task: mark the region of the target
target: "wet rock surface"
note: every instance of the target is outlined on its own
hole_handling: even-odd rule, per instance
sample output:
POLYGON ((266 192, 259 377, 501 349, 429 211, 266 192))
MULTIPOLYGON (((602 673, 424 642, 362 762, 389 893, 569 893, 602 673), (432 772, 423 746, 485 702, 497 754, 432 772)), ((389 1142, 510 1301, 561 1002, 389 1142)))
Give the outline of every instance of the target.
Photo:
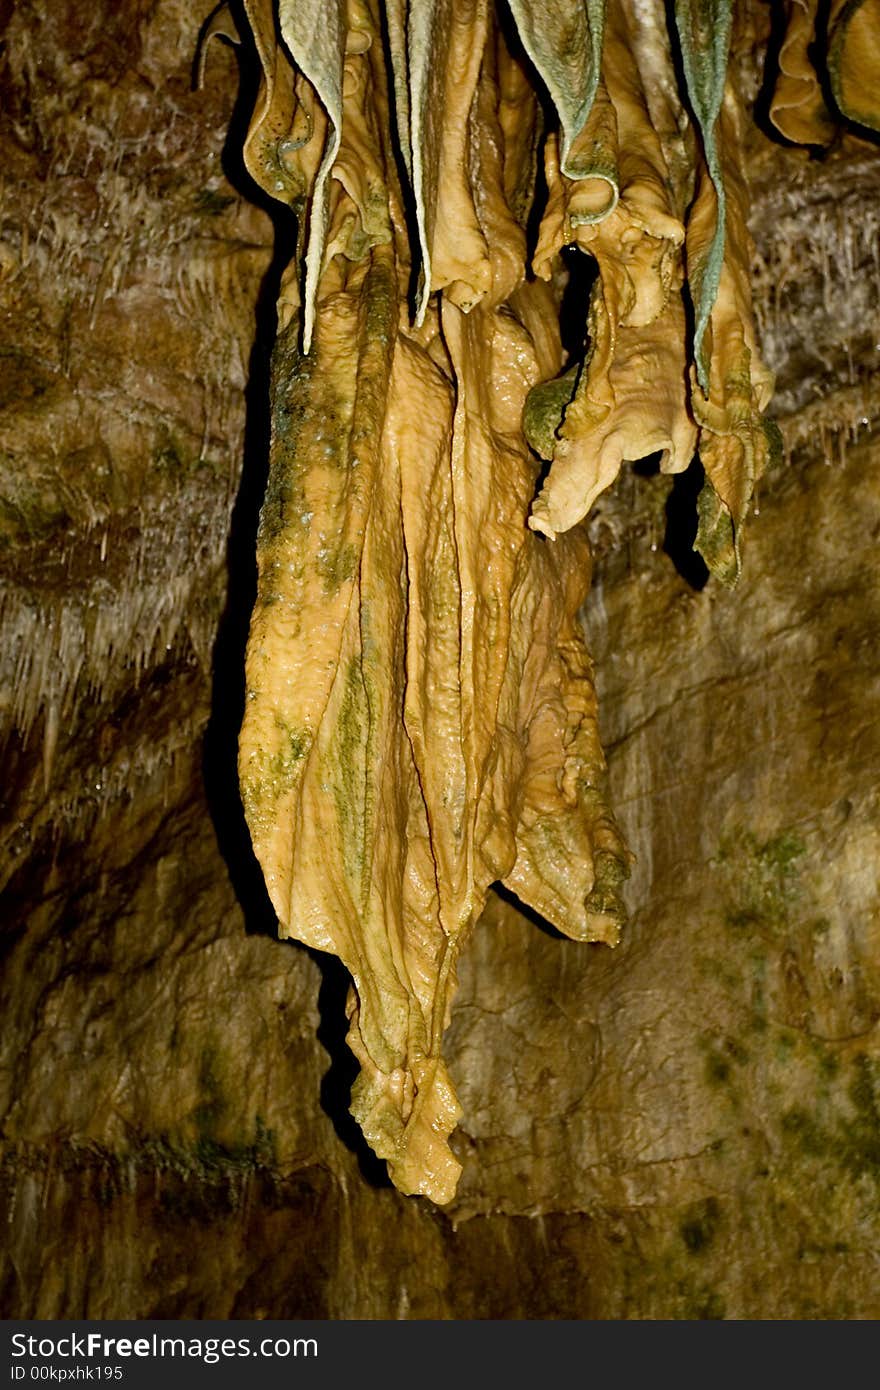
POLYGON ((786 454, 762 482, 737 591, 722 592, 691 555, 694 483, 632 468, 598 504, 591 525, 597 564, 585 620, 596 664, 614 804, 637 856, 628 891, 631 924, 617 951, 565 941, 497 896, 463 960, 447 1053, 465 1114, 453 1144, 464 1169, 456 1204, 442 1211, 393 1191, 345 1112, 354 1067, 344 1043, 345 976, 337 964, 278 940, 245 833, 234 778, 243 639, 253 590, 252 536, 265 459, 265 357, 251 345, 271 337, 271 221, 250 201, 233 154, 240 66, 228 44, 212 43, 202 92, 190 90, 200 17, 175 0, 82 18, 73 6, 30 2, 6 18, 2 147, 7 178, 0 251, 3 368, 0 455, 2 822, 0 828, 3 1186, 2 1310, 7 1317, 875 1317, 880 1163, 880 803, 877 401, 876 215, 880 202, 880 152, 864 142, 843 143, 822 162, 754 137, 756 272, 764 349, 775 371, 786 454))

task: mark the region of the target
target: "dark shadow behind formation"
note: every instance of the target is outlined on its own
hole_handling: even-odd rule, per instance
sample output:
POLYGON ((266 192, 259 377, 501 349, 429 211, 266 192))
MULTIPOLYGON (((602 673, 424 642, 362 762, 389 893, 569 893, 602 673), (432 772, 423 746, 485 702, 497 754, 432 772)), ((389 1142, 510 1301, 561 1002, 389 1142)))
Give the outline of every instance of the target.
POLYGON ((259 89, 260 64, 241 5, 234 0, 228 5, 242 39, 236 49, 239 71, 238 90, 221 159, 224 174, 236 192, 265 211, 272 221, 274 233, 272 260, 262 282, 255 308, 255 331, 245 390, 245 423, 242 467, 239 488, 231 514, 226 553, 227 594, 213 649, 211 711, 203 742, 203 783, 218 843, 250 934, 277 936, 277 922, 250 839, 238 790, 237 748, 245 697, 244 660, 250 618, 256 596, 256 540, 260 509, 268 475, 270 428, 269 392, 271 356, 277 325, 276 304, 282 272, 295 237, 295 222, 288 208, 270 199, 254 182, 245 168, 242 150, 259 89))
MULTIPOLYGON (((241 153, 259 90, 260 64, 240 0, 230 0, 229 8, 242 40, 236 49, 239 71, 239 86, 222 155, 223 172, 236 192, 268 213, 274 229, 273 254, 255 305, 255 332, 245 391, 245 427, 241 479, 230 521, 226 555, 227 595, 213 650, 211 710, 203 741, 202 770, 206 799, 219 846, 249 934, 277 938, 277 921, 250 838, 239 793, 237 751, 245 699, 245 655, 250 619, 257 592, 256 545, 260 512, 269 469, 271 359, 277 328, 277 302, 281 277, 296 244, 296 221, 290 209, 268 197, 249 175, 241 153)), ((348 1110, 351 1086, 359 1068, 346 1042, 347 1024, 345 1005, 350 979, 342 963, 335 957, 309 950, 322 975, 318 1004, 321 1021, 316 1035, 331 1059, 321 1086, 320 1101, 342 1143, 356 1156, 365 1180, 373 1186, 391 1186, 383 1163, 372 1152, 348 1110)))

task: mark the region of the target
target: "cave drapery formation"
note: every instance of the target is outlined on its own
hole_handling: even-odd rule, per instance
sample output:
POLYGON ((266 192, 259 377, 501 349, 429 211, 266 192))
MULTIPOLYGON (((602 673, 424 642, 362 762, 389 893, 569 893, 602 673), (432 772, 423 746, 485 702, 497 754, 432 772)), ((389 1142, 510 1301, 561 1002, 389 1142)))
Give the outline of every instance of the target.
MULTIPOLYGON (((26 1317, 876 1317, 880 1114, 880 829, 876 543, 880 404, 880 173, 875 80, 824 71, 859 17, 858 64, 877 70, 876 6, 737 3, 729 68, 750 118, 741 124, 755 247, 753 286, 762 357, 774 370, 783 456, 771 458, 752 507, 739 586, 709 581, 683 548, 693 537, 699 468, 673 478, 626 465, 583 522, 594 555, 584 616, 595 665, 612 806, 637 856, 625 888, 629 919, 615 952, 539 932, 510 895, 489 893, 484 920, 464 950, 445 1052, 464 1114, 449 1143, 463 1166, 454 1202, 438 1211, 387 1186, 345 1111, 355 1062, 344 1041, 346 971, 335 958, 279 944, 237 803, 235 766, 266 411, 264 356, 275 295, 271 221, 239 166, 259 69, 253 43, 209 45, 202 90, 191 90, 191 62, 207 9, 185 0, 23 0, 0 9, 3 345, 0 402, 0 603, 3 613, 2 970, 0 1287, 7 1314, 26 1317), (784 132, 793 91, 808 92, 823 122, 784 132)), ((553 266, 552 304, 564 293, 561 377, 579 356, 593 256, 565 251, 553 266)), ((525 230, 532 263, 544 201, 525 230)))
MULTIPOLYGON (((607 798, 591 666, 578 624, 591 564, 580 523, 625 462, 659 453, 662 472, 683 472, 698 452, 705 473, 695 546, 719 580, 736 583, 742 526, 776 434, 764 415, 774 384, 754 341, 741 100, 727 73, 734 13, 730 0, 678 0, 670 17, 660 3, 513 0, 504 15, 486 0, 309 2, 246 0, 265 77, 244 153, 254 179, 298 214, 299 243, 284 280, 274 369, 272 465, 259 540, 260 582, 249 647, 240 764, 245 813, 283 933, 340 956, 352 975, 349 1042, 360 1064, 351 1110, 399 1188, 447 1202, 461 1170, 446 1141, 461 1113, 442 1055, 460 951, 498 880, 568 937, 617 944, 628 857, 607 798), (565 361, 560 324, 565 252, 587 252, 596 272, 573 361, 565 361)), ((860 94, 877 15, 852 3, 830 15, 832 87, 844 115, 870 121, 860 94)), ((826 133, 817 79, 804 95, 803 16, 796 4, 773 115, 826 133)))
POLYGON ((773 436, 762 416, 773 386, 754 343, 739 95, 726 77, 733 16, 728 2, 677 5, 671 35, 662 5, 514 3, 504 23, 490 4, 280 4, 250 0, 247 6, 265 76, 245 151, 251 174, 298 213, 299 245, 284 281, 274 368, 272 463, 259 540, 260 582, 249 647, 240 764, 245 813, 283 933, 340 956, 352 975, 349 1042, 361 1066, 351 1110, 400 1189, 448 1202, 460 1170, 447 1142, 460 1111, 441 1053, 460 952, 496 880, 572 938, 617 943, 628 857, 607 801, 590 661, 577 623, 591 568, 581 521, 624 462, 659 452, 663 472, 684 471, 698 449, 705 471, 697 546, 716 575, 732 584, 740 571, 740 531, 773 436), (560 326, 565 248, 589 253, 597 271, 582 325, 583 360, 565 361, 560 326))
POLYGON ((791 142, 820 147, 829 146, 838 134, 841 120, 873 132, 880 130, 880 9, 875 0, 833 0, 825 7, 816 0, 786 0, 786 26, 778 57, 779 69, 769 113, 776 129, 791 142), (824 55, 819 67, 816 62, 817 51, 824 55))

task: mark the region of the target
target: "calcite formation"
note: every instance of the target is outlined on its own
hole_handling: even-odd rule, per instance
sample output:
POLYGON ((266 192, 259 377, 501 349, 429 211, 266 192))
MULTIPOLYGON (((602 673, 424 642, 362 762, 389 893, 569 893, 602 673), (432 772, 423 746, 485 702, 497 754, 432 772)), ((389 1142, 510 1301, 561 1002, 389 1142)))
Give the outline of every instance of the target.
MULTIPOLYGON (((270 219, 219 168, 238 81, 236 55, 212 43, 202 93, 190 91, 192 53, 212 0, 101 0, 3 6, 2 176, 6 187, 0 266, 5 314, 0 427, 2 824, 0 830, 2 973, 0 1286, 4 1316, 32 1318, 866 1318, 880 1315, 876 1254, 880 1240, 880 798, 880 619, 874 548, 880 529, 880 146, 838 128, 825 158, 774 135, 764 119, 744 123, 759 343, 778 377, 773 403, 786 454, 760 481, 738 588, 688 585, 703 570, 684 553, 699 470, 674 479, 626 465, 587 519, 594 569, 586 612, 613 806, 638 857, 624 891, 632 921, 613 952, 537 930, 511 896, 494 893, 458 965, 459 982, 443 1049, 464 1113, 451 1145, 464 1166, 454 1202, 442 1210, 384 1187, 345 1110, 356 1063, 344 1044, 346 971, 337 958, 278 943, 240 817, 233 776, 264 443, 264 338, 273 306, 261 295, 246 445, 240 432, 259 283, 270 262, 270 219)), ((738 12, 732 66, 743 98, 768 116, 783 7, 752 0, 738 12)), ((562 339, 577 358, 594 255, 564 250, 548 283, 555 299, 567 268, 562 339)), ((243 36, 242 86, 253 93, 252 41, 243 36)), ((824 6, 807 58, 821 73, 824 6)))
POLYGON ((840 118, 873 132, 880 131, 880 5, 877 0, 833 0, 821 5, 818 0, 788 0, 786 7, 786 28, 779 54, 779 70, 770 107, 771 118, 782 135, 798 144, 829 146, 839 130, 840 118))
POLYGON ((243 807, 283 934, 340 957, 351 974, 349 1043, 360 1064, 351 1109, 400 1190, 448 1202, 460 1171, 448 1141, 460 1111, 441 1053, 461 951, 496 881, 571 938, 615 945, 624 914, 619 891, 630 861, 607 800, 591 666, 578 621, 591 573, 582 519, 624 462, 659 452, 663 471, 683 471, 698 448, 705 469, 697 547, 722 581, 737 579, 743 519, 773 440, 762 416, 773 384, 757 353, 751 310, 745 180, 739 153, 740 98, 726 74, 733 18, 728 0, 679 0, 670 23, 659 0, 513 0, 507 12, 480 0, 245 1, 265 76, 244 153, 256 181, 298 212, 299 240, 282 285, 273 374, 271 471, 259 536, 259 585, 247 656, 247 700, 239 758, 243 807), (576 350, 566 358, 559 324, 570 256, 589 255, 596 270, 576 350))

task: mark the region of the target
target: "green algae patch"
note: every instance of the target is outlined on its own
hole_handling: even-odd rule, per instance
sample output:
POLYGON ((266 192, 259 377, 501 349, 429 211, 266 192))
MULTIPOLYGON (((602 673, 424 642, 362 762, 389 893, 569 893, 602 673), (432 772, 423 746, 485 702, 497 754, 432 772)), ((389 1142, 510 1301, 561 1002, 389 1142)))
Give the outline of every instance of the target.
POLYGON ((721 1219, 721 1210, 717 1198, 710 1197, 693 1206, 682 1221, 679 1227, 680 1236, 687 1252, 692 1255, 700 1255, 707 1251, 715 1241, 721 1219))
POLYGON ((572 400, 581 368, 577 365, 553 380, 535 385, 527 397, 523 417, 523 430, 530 447, 544 460, 552 459, 558 442, 558 431, 561 426, 566 409, 572 400))
POLYGON ((357 572, 361 555, 360 548, 352 543, 345 543, 318 553, 318 570, 323 581, 325 593, 329 596, 335 594, 343 584, 351 580, 357 572))
POLYGON ((756 928, 776 933, 785 931, 789 925, 793 908, 802 896, 801 861, 806 853, 806 844, 792 831, 783 831, 763 841, 744 828, 738 828, 722 840, 714 860, 725 887, 724 900, 724 921, 729 928, 739 931, 756 928))
POLYGON ((713 576, 729 588, 734 588, 739 576, 740 564, 733 520, 728 510, 708 479, 697 497, 697 510, 698 526, 694 549, 702 557, 713 576))
POLYGON ((194 209, 198 214, 211 217, 217 217, 225 212, 238 201, 234 195, 226 194, 217 189, 206 186, 195 191, 193 198, 194 209))
POLYGON ((790 1147, 803 1159, 818 1160, 854 1180, 867 1177, 875 1186, 880 1183, 880 1063, 860 1052, 852 1059, 844 1085, 836 1090, 839 1098, 842 1090, 848 1104, 845 1111, 837 1107, 830 1117, 825 1106, 812 1109, 800 1104, 786 1108, 781 1119, 782 1132, 790 1147))
POLYGON ((366 816, 366 777, 367 759, 365 754, 370 732, 370 705, 365 675, 360 659, 353 656, 347 667, 332 753, 327 763, 341 836, 345 866, 350 882, 359 884, 363 872, 365 856, 364 835, 366 816))
POLYGON ((748 1048, 734 1037, 709 1033, 701 1036, 698 1040, 698 1048, 704 1057, 703 1073, 705 1081, 712 1087, 723 1086, 733 1088, 736 1082, 737 1069, 745 1067, 751 1059, 751 1054, 748 1048))
POLYGON ((638 1235, 630 1234, 621 1268, 623 1287, 623 1316, 639 1318, 647 1316, 679 1320, 724 1320, 728 1314, 728 1293, 724 1286, 729 1270, 725 1249, 730 1230, 720 1200, 711 1196, 685 1205, 656 1208, 639 1226, 638 1235))
POLYGON ((257 809, 276 802, 294 788, 302 773, 302 766, 312 746, 312 738, 308 730, 295 728, 277 714, 273 720, 277 737, 271 747, 261 745, 249 765, 248 774, 241 782, 242 800, 246 810, 257 809))
POLYGON ((201 472, 216 474, 220 468, 220 462, 196 450, 188 448, 173 431, 163 426, 156 436, 150 462, 152 474, 162 481, 173 481, 201 472))

